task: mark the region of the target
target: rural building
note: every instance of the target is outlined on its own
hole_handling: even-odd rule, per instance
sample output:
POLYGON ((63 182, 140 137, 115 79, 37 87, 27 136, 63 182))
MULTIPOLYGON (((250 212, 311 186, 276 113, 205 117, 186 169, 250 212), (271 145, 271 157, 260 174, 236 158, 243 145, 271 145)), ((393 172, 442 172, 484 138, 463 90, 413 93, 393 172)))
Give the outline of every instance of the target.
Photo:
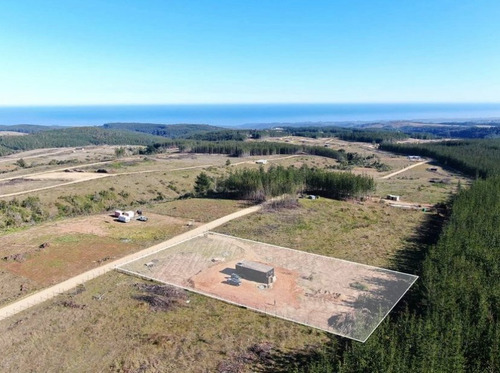
POLYGON ((242 262, 238 262, 235 267, 236 269, 236 273, 243 278, 248 280, 267 284, 271 284, 275 281, 275 277, 274 268, 268 265, 256 262, 248 261, 244 261, 242 262))
POLYGON ((258 161, 257 159, 256 164, 267 164, 267 160, 263 159, 259 160, 258 161))
POLYGON ((394 195, 388 194, 386 198, 387 200, 398 201, 400 200, 400 196, 396 195, 394 195))
POLYGON ((408 160, 413 161, 420 161, 422 158, 420 156, 410 155, 408 156, 408 160))

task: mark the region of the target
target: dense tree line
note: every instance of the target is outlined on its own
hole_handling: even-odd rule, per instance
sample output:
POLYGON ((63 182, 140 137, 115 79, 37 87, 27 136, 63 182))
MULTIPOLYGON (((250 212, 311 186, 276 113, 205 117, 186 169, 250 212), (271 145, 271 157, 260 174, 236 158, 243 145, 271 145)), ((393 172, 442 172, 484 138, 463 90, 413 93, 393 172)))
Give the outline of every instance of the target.
POLYGON ((180 138, 186 138, 195 134, 201 134, 216 131, 225 130, 221 127, 214 126, 203 124, 165 124, 143 123, 108 123, 103 125, 103 128, 109 129, 124 130, 143 133, 175 139, 180 138))
POLYGON ((0 131, 10 131, 22 133, 33 133, 50 130, 57 129, 61 127, 53 126, 36 125, 24 124, 19 124, 17 125, 0 125, 0 131))
POLYGON ((428 126, 420 127, 414 126, 402 127, 401 130, 407 133, 413 132, 415 134, 410 137, 419 138, 417 134, 424 133, 429 133, 435 137, 470 139, 495 138, 500 137, 500 123, 496 122, 492 122, 486 123, 482 126, 478 126, 478 123, 472 122, 455 122, 457 123, 447 122, 449 123, 433 126, 428 126))
POLYGON ((483 140, 475 140, 451 141, 435 143, 419 144, 381 144, 380 149, 401 154, 410 155, 418 155, 432 158, 445 165, 452 167, 473 177, 487 177, 487 176, 500 173, 500 139, 487 139, 483 140))
POLYGON ((142 153, 147 154, 152 154, 162 152, 169 148, 176 147, 180 150, 193 153, 210 154, 222 154, 234 157, 253 156, 288 155, 298 154, 300 153, 321 156, 336 159, 339 161, 347 160, 347 156, 345 152, 318 146, 297 145, 277 142, 253 142, 231 141, 206 141, 184 140, 167 140, 153 144, 147 147, 142 153))
POLYGON ((288 135, 315 138, 328 137, 336 137, 342 140, 349 141, 353 141, 373 143, 392 142, 406 139, 410 137, 416 136, 416 138, 435 138, 436 136, 426 133, 415 133, 411 131, 407 132, 393 129, 372 129, 368 128, 364 129, 354 128, 349 128, 334 126, 326 126, 314 127, 309 126, 305 127, 285 127, 279 132, 274 132, 271 136, 279 136, 288 135))
MULTIPOLYGON (((285 366, 285 371, 308 372, 491 372, 500 371, 500 253, 500 178, 498 170, 498 141, 473 141, 426 145, 423 149, 432 151, 454 164, 464 163, 471 174, 486 171, 486 180, 476 180, 470 189, 461 191, 454 199, 451 216, 436 245, 429 245, 422 259, 406 263, 405 271, 409 271, 411 266, 420 278, 416 285, 398 307, 398 311, 387 318, 365 344, 347 341, 341 338, 334 338, 324 349, 316 351, 308 357, 308 362, 299 366, 285 366), (491 166, 492 170, 484 170, 485 165, 491 166)), ((411 146, 409 151, 414 155, 423 148, 411 146)), ((432 233, 424 232, 424 236, 432 238, 432 233)), ((412 256, 404 253, 405 259, 412 256)))
POLYGON ((100 145, 104 144, 113 145, 146 145, 156 143, 160 138, 150 135, 116 130, 104 129, 96 127, 76 127, 74 128, 66 128, 54 130, 41 131, 23 136, 4 136, 0 137, 0 149, 6 149, 10 152, 30 150, 34 149, 52 147, 66 147, 77 146, 100 145))
POLYGON ((310 361, 303 366, 287 367, 289 371, 316 373, 337 372, 500 372, 500 234, 500 177, 496 176, 485 180, 476 181, 470 189, 461 191, 453 204, 453 212, 436 246, 431 246, 423 263, 417 301, 398 307, 403 310, 385 320, 365 344, 335 338, 329 346, 310 357, 310 361))
POLYGON ((286 194, 308 193, 339 199, 351 197, 362 197, 374 189, 374 183, 373 178, 344 172, 333 172, 321 169, 310 168, 305 165, 300 168, 277 166, 272 166, 266 172, 263 167, 256 169, 243 169, 232 172, 227 176, 217 179, 212 187, 211 182, 205 173, 201 173, 196 180, 195 191, 200 195, 213 194, 226 197, 261 201, 269 198, 286 194))
POLYGON ((249 137, 250 135, 249 131, 229 130, 222 130, 220 131, 213 131, 202 133, 197 133, 189 136, 188 138, 191 139, 205 141, 243 141, 249 137))
POLYGON ((285 143, 267 142, 250 142, 228 141, 223 141, 211 142, 203 141, 201 142, 193 143, 190 148, 190 151, 194 153, 223 154, 236 157, 248 155, 252 156, 256 155, 261 156, 266 156, 280 154, 295 154, 301 151, 303 151, 304 147, 285 143))

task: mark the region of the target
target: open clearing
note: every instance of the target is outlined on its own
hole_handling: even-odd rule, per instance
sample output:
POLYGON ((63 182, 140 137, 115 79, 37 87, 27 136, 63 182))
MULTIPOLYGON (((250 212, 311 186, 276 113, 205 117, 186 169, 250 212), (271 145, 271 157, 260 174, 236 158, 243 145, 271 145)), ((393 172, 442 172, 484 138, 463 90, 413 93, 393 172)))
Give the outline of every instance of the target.
POLYGON ((243 306, 364 342, 409 288, 418 277, 415 276, 331 258, 223 235, 211 233, 202 235, 121 266, 120 270, 197 292, 243 306), (272 286, 268 287, 256 282, 244 280, 241 286, 232 286, 228 280, 237 263, 245 260, 256 261, 274 267, 277 280, 272 286))
POLYGON ((0 278, 8 279, 8 283, 1 281, 0 305, 9 302, 78 274, 107 262, 179 234, 187 230, 186 224, 187 220, 154 214, 147 214, 151 218, 145 223, 134 220, 126 224, 117 222, 113 217, 101 214, 47 223, 28 229, 2 236, 2 246, 0 250, 0 278), (45 242, 48 247, 40 248, 45 242))
MULTIPOLYGON (((133 372, 152 370, 170 372, 217 371, 219 363, 246 357, 254 344, 268 343, 272 345, 273 361, 250 362, 244 371, 288 371, 277 366, 332 341, 332 336, 319 330, 192 293, 188 303, 177 309, 161 312, 152 310, 146 302, 137 299, 136 283, 147 284, 151 282, 113 271, 86 282, 82 292, 79 287, 0 321, 0 344, 3 354, 0 371, 12 372, 39 371, 96 371, 133 372)), ((60 197, 98 195, 100 191, 109 191, 119 196, 103 208, 142 208, 150 219, 146 224, 135 222, 131 225, 105 222, 108 216, 94 215, 42 223, 6 232, 0 238, 4 256, 26 252, 25 261, 0 260, 0 292, 2 305, 28 295, 55 282, 98 267, 126 254, 116 254, 121 250, 135 252, 177 234, 175 228, 184 233, 187 221, 206 222, 245 207, 241 201, 186 199, 175 199, 184 193, 192 191, 194 179, 202 170, 211 176, 218 177, 237 167, 259 167, 253 162, 261 157, 230 158, 216 155, 162 154, 146 157, 137 156, 115 159, 114 148, 105 146, 80 149, 41 149, 0 158, 1 179, 26 177, 38 173, 76 167, 93 174, 97 168, 104 168, 115 175, 28 194, 40 198, 41 204, 51 211, 51 218, 58 215, 55 204, 64 200, 60 197), (168 223, 149 228, 149 224, 155 223, 154 214, 171 216, 182 225, 168 223), (28 161, 29 168, 21 168, 15 164, 20 157, 28 161), (214 166, 171 172, 177 168, 208 165, 214 166), (46 250, 35 251, 43 241, 51 244, 46 250), (231 166, 224 165, 229 158, 231 166)), ((265 210, 220 226, 219 232, 366 264, 398 269, 407 252, 418 253, 422 248, 417 240, 419 229, 430 214, 415 210, 405 210, 372 201, 335 201, 322 198, 318 200, 299 200, 299 207, 294 209, 265 210)), ((433 164, 438 170, 431 173, 426 169, 429 165, 419 166, 386 180, 378 180, 375 195, 399 194, 403 200, 420 203, 444 201, 456 188, 456 183, 464 178, 433 164), (451 175, 452 184, 429 183, 431 177, 445 178, 451 175)), ((393 169, 386 172, 359 168, 352 171, 372 175, 376 179, 412 164, 406 158, 378 151, 365 143, 349 143, 333 139, 320 139, 332 148, 378 156, 393 169)), ((320 157, 301 155, 293 158, 284 157, 275 163, 300 167, 302 163, 319 167, 335 165, 336 160, 320 157)), ((419 269, 405 266, 405 271, 413 273, 419 269)), ((378 330, 371 338, 385 338, 378 330)), ((365 283, 353 285, 361 289, 365 283)))

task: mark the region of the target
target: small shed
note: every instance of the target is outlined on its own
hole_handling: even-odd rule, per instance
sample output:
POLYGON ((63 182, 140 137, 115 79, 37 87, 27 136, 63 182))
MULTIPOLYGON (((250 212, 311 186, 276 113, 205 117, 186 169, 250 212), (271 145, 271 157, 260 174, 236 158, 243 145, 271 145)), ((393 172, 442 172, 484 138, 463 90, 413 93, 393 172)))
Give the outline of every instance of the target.
POLYGON ((236 267, 236 273, 243 278, 248 280, 267 284, 269 285, 275 281, 275 272, 273 267, 265 264, 251 261, 243 261, 236 263, 235 269, 236 267))
POLYGON ((267 160, 265 159, 260 159, 262 160, 258 160, 257 159, 256 164, 267 164, 267 160))
POLYGON ((398 195, 394 195, 390 194, 388 195, 387 195, 386 199, 389 200, 396 201, 400 201, 400 196, 398 195))

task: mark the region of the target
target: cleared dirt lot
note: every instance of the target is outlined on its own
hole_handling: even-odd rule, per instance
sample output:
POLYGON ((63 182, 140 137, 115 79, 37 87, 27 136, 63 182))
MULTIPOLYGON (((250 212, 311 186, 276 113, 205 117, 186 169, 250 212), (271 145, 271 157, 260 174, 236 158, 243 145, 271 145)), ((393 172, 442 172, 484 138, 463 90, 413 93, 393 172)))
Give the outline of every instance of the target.
POLYGON ((121 270, 182 287, 227 301, 277 316, 361 341, 365 341, 375 328, 416 280, 415 276, 331 258, 319 256, 270 245, 217 234, 210 233, 179 244, 120 267, 121 270), (257 261, 274 267, 278 282, 269 287, 253 281, 243 280, 242 286, 233 286, 227 282, 237 262, 246 260, 257 261))

